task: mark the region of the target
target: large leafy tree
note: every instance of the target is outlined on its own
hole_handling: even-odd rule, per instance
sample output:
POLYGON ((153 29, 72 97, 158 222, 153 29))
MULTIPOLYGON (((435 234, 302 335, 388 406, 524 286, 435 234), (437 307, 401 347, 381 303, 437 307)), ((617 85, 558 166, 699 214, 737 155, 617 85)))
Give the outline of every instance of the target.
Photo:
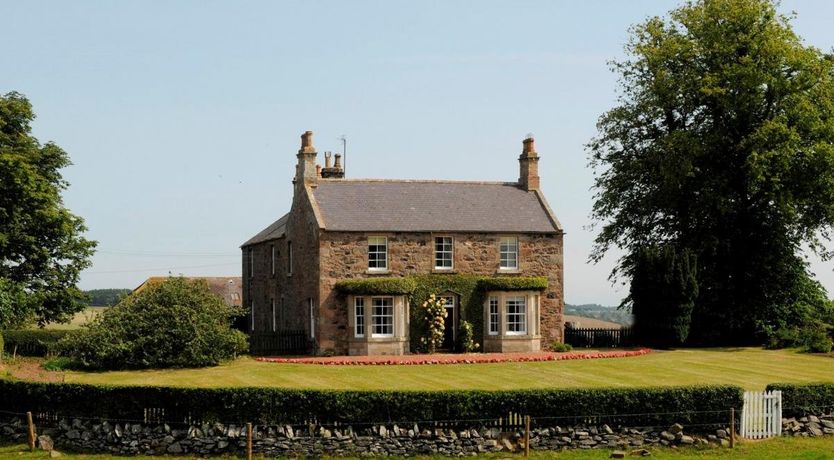
POLYGON ((30 124, 35 117, 31 104, 23 95, 12 92, 0 97, 0 329, 34 319, 41 324, 65 320, 72 314, 83 309, 83 293, 76 287, 81 270, 89 266, 96 242, 83 238, 85 227, 82 219, 72 214, 63 204, 61 193, 69 184, 61 177, 60 170, 70 164, 67 154, 54 143, 41 144, 31 133, 30 124))
POLYGON ((611 65, 620 78, 620 95, 617 105, 598 120, 598 135, 587 145, 595 175, 595 201, 592 216, 601 227, 591 259, 599 261, 613 246, 624 250, 612 277, 631 277, 640 248, 672 244, 697 256, 699 296, 693 314, 690 340, 699 343, 759 342, 760 334, 803 321, 823 304, 808 308, 807 299, 825 299, 820 284, 813 281, 800 250, 806 244, 824 255, 834 217, 834 58, 804 43, 792 30, 789 18, 778 14, 772 0, 698 0, 671 11, 667 18, 654 17, 634 27, 625 48, 627 57, 611 65))
POLYGON ((664 247, 645 247, 636 254, 630 290, 635 332, 639 343, 650 346, 667 348, 682 345, 688 337, 692 311, 698 294, 696 257, 688 250, 679 251, 674 246, 668 245, 664 247))

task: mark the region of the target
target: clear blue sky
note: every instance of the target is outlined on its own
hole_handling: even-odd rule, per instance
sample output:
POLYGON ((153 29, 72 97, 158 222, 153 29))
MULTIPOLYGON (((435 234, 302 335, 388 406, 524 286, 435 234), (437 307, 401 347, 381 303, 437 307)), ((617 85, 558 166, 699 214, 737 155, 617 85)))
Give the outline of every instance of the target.
MULTIPOLYGON (((64 194, 67 206, 87 221, 90 237, 101 242, 93 266, 82 275, 81 288, 135 287, 146 277, 170 272, 191 275, 240 275, 239 245, 288 210, 295 157, 302 131, 314 130, 318 151, 339 150, 338 135, 348 137, 348 176, 355 177, 484 180, 516 180, 522 138, 531 131, 536 136, 544 192, 565 227, 565 296, 568 303, 617 304, 626 291, 606 281, 613 259, 596 266, 586 264, 594 233, 588 229, 592 179, 583 145, 594 135, 597 116, 614 105, 616 82, 605 61, 621 56, 628 27, 652 15, 664 14, 679 1, 436 1, 362 2, 260 1, 29 2, 3 0, 1 4, 3 57, 0 67, 0 92, 17 90, 30 98, 38 115, 33 131, 43 141, 54 140, 70 154, 74 165, 64 171, 72 187, 64 194)), ((811 44, 828 51, 834 44, 834 4, 821 1, 783 1, 782 11, 796 11, 795 29, 811 44)), ((831 263, 812 266, 829 291, 834 291, 831 263)))

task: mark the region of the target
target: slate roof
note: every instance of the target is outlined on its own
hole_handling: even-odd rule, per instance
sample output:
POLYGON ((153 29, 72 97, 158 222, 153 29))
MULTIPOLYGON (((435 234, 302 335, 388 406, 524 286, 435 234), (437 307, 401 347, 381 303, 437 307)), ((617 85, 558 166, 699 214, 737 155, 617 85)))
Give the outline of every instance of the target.
MULTIPOLYGON (((210 290, 215 294, 223 298, 227 305, 234 306, 242 306, 242 277, 184 277, 188 280, 205 280, 210 290)), ((168 276, 155 276, 149 278, 131 292, 136 293, 140 292, 150 285, 162 283, 170 277, 168 276)))
POLYGON ((287 213, 250 239, 241 246, 245 246, 262 242, 282 237, 285 233, 287 220, 288 220, 289 213, 287 213))
POLYGON ((539 192, 526 192, 513 183, 487 182, 335 179, 331 180, 319 180, 317 186, 312 187, 312 194, 319 211, 322 226, 328 231, 487 232, 532 233, 561 233, 561 226, 539 192))

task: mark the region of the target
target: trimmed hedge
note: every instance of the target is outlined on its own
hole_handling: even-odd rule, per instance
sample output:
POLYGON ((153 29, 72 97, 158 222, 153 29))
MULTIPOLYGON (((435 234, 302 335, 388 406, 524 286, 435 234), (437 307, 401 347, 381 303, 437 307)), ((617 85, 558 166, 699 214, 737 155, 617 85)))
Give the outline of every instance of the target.
POLYGON ((478 282, 478 288, 484 291, 515 291, 538 290, 545 290, 548 286, 548 279, 545 277, 483 277, 478 282))
MULTIPOLYGON (((77 331, 67 330, 35 329, 23 329, 19 330, 9 330, 3 331, 5 342, 3 348, 7 354, 11 354, 15 352, 19 356, 32 356, 43 357, 52 352, 55 345, 59 340, 67 335, 77 331)), ((3 340, 0 340, 0 344, 3 344, 3 340)))
POLYGON ((811 414, 818 415, 831 413, 834 409, 834 384, 830 383, 810 384, 792 384, 774 383, 767 386, 766 391, 771 391, 778 390, 782 392, 783 417, 796 416, 801 416, 811 414))
POLYGON ((335 287, 340 293, 350 295, 372 295, 395 294, 410 294, 416 289, 416 285, 413 279, 406 277, 399 278, 389 277, 384 278, 352 279, 337 282, 335 287))
POLYGON ((440 420, 468 420, 470 425, 478 425, 473 420, 487 421, 505 417, 511 412, 542 418, 556 424, 587 423, 603 423, 628 426, 668 426, 676 422, 687 424, 728 424, 730 408, 741 408, 743 390, 734 386, 715 386, 617 389, 570 389, 491 391, 445 391, 441 392, 302 390, 275 388, 221 388, 213 389, 129 386, 122 387, 0 380, 0 408, 8 411, 46 413, 60 417, 113 418, 143 420, 148 413, 158 414, 157 422, 180 423, 190 418, 194 422, 239 422, 300 424, 307 420, 315 419, 324 424, 339 422, 360 426, 369 423, 398 423, 440 420))

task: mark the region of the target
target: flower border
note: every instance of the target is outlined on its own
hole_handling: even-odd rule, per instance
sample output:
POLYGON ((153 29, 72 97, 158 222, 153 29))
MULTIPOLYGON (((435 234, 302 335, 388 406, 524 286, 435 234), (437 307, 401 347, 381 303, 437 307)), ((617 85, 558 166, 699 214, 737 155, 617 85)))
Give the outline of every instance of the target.
POLYGON ((256 357, 256 361, 272 363, 294 364, 333 365, 431 365, 454 364, 485 364, 515 362, 539 362, 573 360, 616 358, 634 357, 649 354, 653 350, 646 348, 634 350, 581 352, 556 353, 552 352, 520 353, 484 353, 462 354, 385 356, 349 356, 327 357, 298 357, 294 358, 274 357, 256 357))

